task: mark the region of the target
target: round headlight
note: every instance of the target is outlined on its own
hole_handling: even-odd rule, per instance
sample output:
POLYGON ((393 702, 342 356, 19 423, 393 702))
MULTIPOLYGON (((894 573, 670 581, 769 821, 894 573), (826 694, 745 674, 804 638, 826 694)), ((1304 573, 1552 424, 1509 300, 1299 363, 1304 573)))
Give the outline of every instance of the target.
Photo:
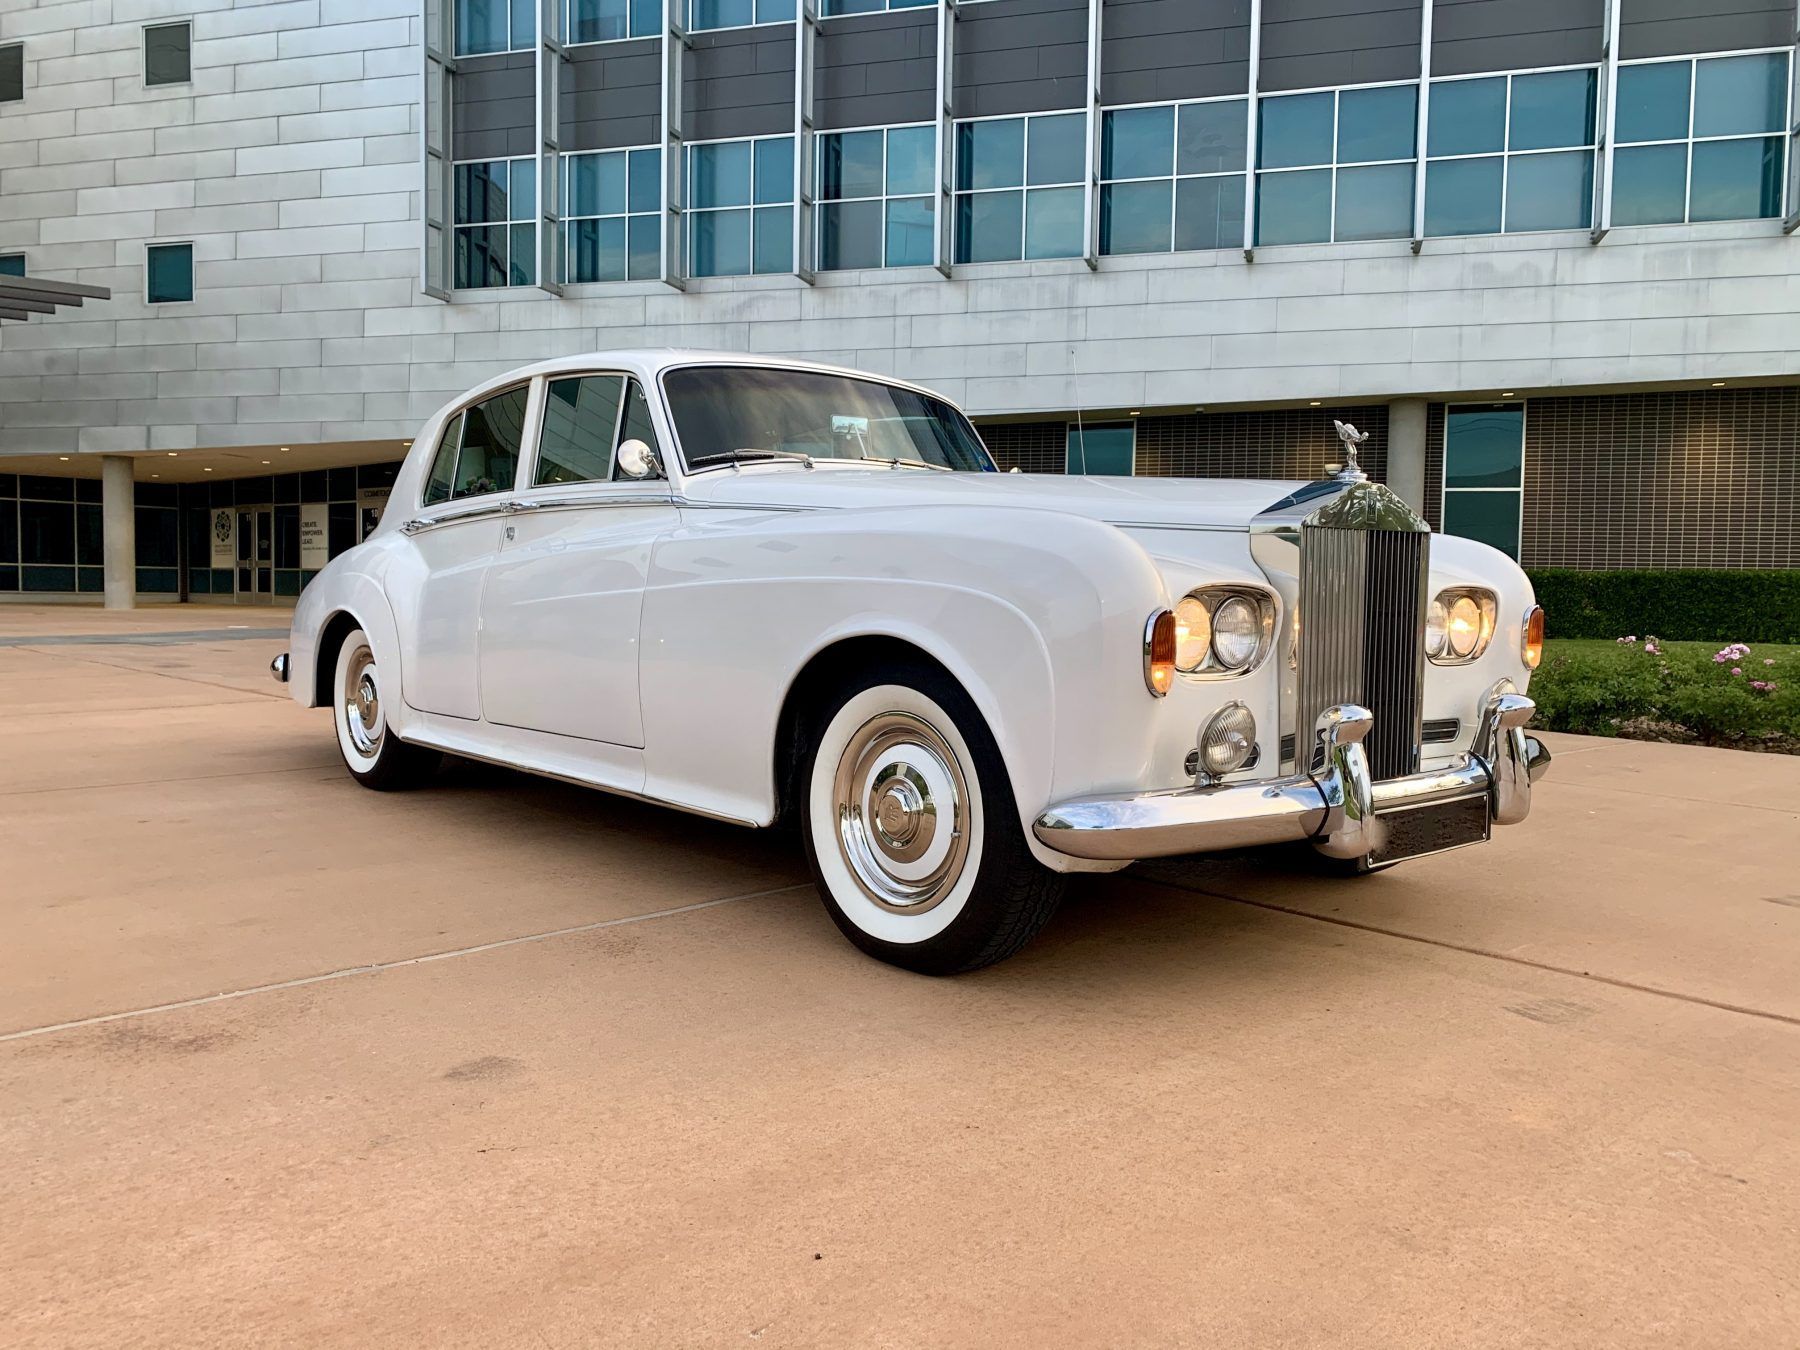
POLYGON ((1218 776, 1235 771, 1247 762, 1255 748, 1256 728, 1254 716, 1244 704, 1235 701, 1221 709, 1203 726, 1198 743, 1200 765, 1209 775, 1218 776))
POLYGON ((1458 659, 1468 658, 1476 649, 1481 639, 1481 614, 1480 607, 1474 598, 1468 595, 1462 595, 1449 608, 1446 639, 1450 654, 1458 659))
POLYGON ((1205 661, 1212 640, 1212 618, 1205 605, 1198 599, 1190 595, 1178 602, 1174 610, 1176 630, 1176 652, 1175 663, 1178 670, 1188 674, 1198 670, 1205 661))
POLYGON ((1440 598, 1434 598, 1430 603, 1426 617, 1425 636, 1425 644, 1427 655, 1433 658, 1440 657, 1444 653, 1449 617, 1448 610, 1440 598))
POLYGON ((1220 665, 1231 670, 1243 669, 1255 658, 1261 641, 1261 623, 1256 607, 1243 597, 1234 597, 1221 603, 1212 615, 1212 649, 1220 665))

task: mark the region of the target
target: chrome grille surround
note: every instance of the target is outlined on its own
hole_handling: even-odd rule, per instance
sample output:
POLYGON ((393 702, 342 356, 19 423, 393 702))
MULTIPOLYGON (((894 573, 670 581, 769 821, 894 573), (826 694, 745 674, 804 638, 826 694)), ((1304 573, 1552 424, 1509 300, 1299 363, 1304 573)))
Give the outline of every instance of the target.
POLYGON ((1429 527, 1396 496, 1380 484, 1358 482, 1307 517, 1300 527, 1296 727, 1310 727, 1321 712, 1334 704, 1357 703, 1374 713, 1374 725, 1365 742, 1372 777, 1379 782, 1418 771, 1421 755, 1425 609, 1428 601, 1429 527))

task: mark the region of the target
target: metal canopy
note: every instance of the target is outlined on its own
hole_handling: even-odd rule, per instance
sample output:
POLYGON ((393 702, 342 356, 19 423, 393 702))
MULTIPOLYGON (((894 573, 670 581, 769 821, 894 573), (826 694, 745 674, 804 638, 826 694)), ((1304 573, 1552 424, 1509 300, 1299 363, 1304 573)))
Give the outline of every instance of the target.
POLYGON ((80 283, 52 281, 28 277, 0 276, 0 322, 26 320, 33 314, 51 314, 60 306, 81 307, 86 299, 111 299, 110 288, 80 283))

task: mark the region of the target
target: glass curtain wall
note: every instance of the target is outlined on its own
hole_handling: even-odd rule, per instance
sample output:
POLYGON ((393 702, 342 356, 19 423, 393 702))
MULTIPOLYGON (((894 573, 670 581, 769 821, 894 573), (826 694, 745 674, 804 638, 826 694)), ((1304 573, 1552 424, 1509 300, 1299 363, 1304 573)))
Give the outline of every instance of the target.
POLYGON ((1406 238, 1412 231, 1417 85, 1403 84, 1272 96, 1260 100, 1256 240, 1259 245, 1406 238))
POLYGON ((536 161, 530 157, 516 159, 459 163, 453 166, 453 285, 459 289, 533 285, 536 281, 536 161))
POLYGON ((793 266, 794 141, 792 135, 695 144, 688 147, 688 251, 692 276, 700 277, 792 272, 793 266))
POLYGON ((955 262, 962 263, 1078 257, 1084 253, 1084 179, 1086 172, 1086 114, 1078 112, 963 121, 956 124, 955 262))
POLYGON ((1522 507, 1522 477, 1525 408, 1521 405, 1450 406, 1446 411, 1443 489, 1443 528, 1446 533, 1478 540, 1519 558, 1522 507))
POLYGON ((934 264, 934 179, 936 128, 932 125, 822 133, 818 137, 817 267, 821 270, 925 266, 934 264))
POLYGON ((1565 70, 1433 81, 1431 89, 1425 210, 1425 235, 1441 236, 1590 228, 1592 216, 1597 74, 1592 67, 1565 70))
POLYGON ((564 157, 564 194, 567 216, 563 224, 566 247, 562 260, 564 280, 577 283, 658 279, 661 266, 661 148, 650 148, 571 154, 564 157))
POLYGON ((1766 52, 1724 57, 1622 64, 1619 71, 1612 181, 1612 223, 1618 226, 1780 217, 1782 213, 1789 104, 1789 52, 1766 52))
POLYGON ((1100 253, 1121 254, 1236 248, 1244 246, 1243 213, 1246 158, 1246 99, 1235 98, 1105 111, 1101 126, 1100 253))

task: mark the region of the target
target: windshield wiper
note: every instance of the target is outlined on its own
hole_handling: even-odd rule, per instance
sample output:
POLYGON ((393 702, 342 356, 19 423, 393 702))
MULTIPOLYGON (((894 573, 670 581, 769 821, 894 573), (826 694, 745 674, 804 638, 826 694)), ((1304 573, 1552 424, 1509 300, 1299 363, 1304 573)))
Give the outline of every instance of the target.
POLYGON ((700 456, 687 461, 690 468, 716 462, 729 462, 735 467, 743 462, 764 459, 782 460, 788 459, 801 461, 809 470, 814 466, 812 455, 801 452, 755 448, 740 448, 700 456))
POLYGON ((864 455, 864 461, 872 463, 883 463, 893 470, 903 466, 923 468, 939 472, 956 472, 951 466, 935 464, 930 462, 916 459, 893 457, 870 456, 864 455))

